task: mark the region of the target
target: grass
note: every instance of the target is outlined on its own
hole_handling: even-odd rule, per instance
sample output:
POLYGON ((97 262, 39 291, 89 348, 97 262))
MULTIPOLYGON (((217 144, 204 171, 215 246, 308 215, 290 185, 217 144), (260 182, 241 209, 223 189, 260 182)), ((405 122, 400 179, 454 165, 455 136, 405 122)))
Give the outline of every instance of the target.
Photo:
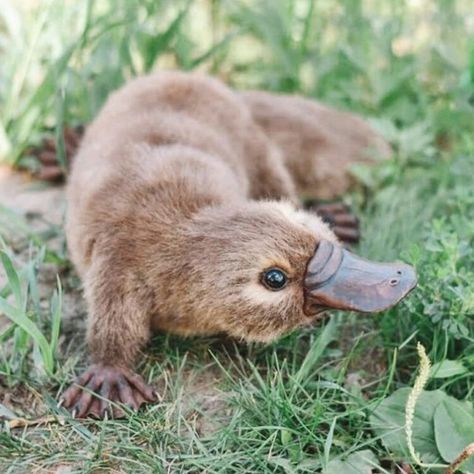
MULTIPOLYGON (((52 225, 40 231, 31 227, 27 218, 1 206, 2 266, 9 282, 0 291, 0 309, 13 323, 0 328, 0 413, 6 420, 43 418, 44 423, 12 428, 7 421, 0 431, 0 467, 3 472, 46 472, 68 466, 75 472, 249 472, 289 473, 320 472, 334 459, 369 448, 384 465, 379 472, 392 472, 394 459, 369 428, 369 415, 390 392, 413 383, 417 368, 416 341, 422 341, 432 362, 457 361, 468 369, 461 374, 430 380, 428 389, 441 388, 462 401, 474 399, 474 188, 471 183, 474 167, 474 44, 469 1, 347 1, 277 0, 231 1, 111 0, 79 2, 52 0, 37 8, 23 8, 7 0, 0 11, 0 157, 14 166, 35 167, 27 149, 48 135, 60 137, 62 126, 89 122, 111 90, 137 74, 164 67, 208 70, 240 88, 257 87, 318 97, 335 106, 363 113, 391 142, 396 152, 395 159, 372 168, 353 169, 361 185, 346 199, 359 210, 364 238, 357 252, 381 259, 402 258, 415 264, 420 277, 418 290, 405 302, 375 318, 335 314, 321 328, 291 334, 270 346, 242 346, 233 341, 210 338, 187 339, 158 335, 140 365, 143 372, 164 397, 159 403, 121 421, 73 421, 54 401, 72 375, 86 366, 83 334, 75 329, 58 332, 62 298, 77 291, 78 283, 65 255, 51 243, 63 233, 52 225), (39 293, 45 271, 52 266, 61 278, 39 293)), ((429 470, 413 466, 413 472, 424 473, 429 470)))
POLYGON ((15 363, 19 353, 24 358, 28 351, 28 339, 32 338, 34 345, 34 359, 38 366, 38 370, 49 376, 53 375, 55 367, 55 359, 60 329, 61 313, 61 286, 58 279, 58 291, 54 293, 50 306, 51 310, 50 320, 51 326, 49 341, 28 313, 30 300, 34 313, 40 313, 40 303, 35 274, 35 268, 44 260, 44 251, 39 254, 37 258, 30 260, 20 274, 16 269, 7 249, 0 252, 0 257, 8 280, 4 292, 4 296, 0 297, 0 309, 13 324, 8 327, 1 337, 3 341, 9 340, 9 335, 13 335, 14 346, 10 351, 10 359, 3 362, 2 367, 7 376, 11 376, 13 372, 19 371, 15 363), (8 303, 7 297, 10 290, 13 295, 13 304, 8 303))

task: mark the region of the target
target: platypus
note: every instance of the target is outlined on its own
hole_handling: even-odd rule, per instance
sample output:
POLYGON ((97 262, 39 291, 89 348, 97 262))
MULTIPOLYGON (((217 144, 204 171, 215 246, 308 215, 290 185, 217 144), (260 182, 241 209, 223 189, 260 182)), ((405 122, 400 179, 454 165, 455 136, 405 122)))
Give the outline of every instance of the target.
POLYGON ((93 365, 62 394, 62 403, 78 417, 102 417, 109 409, 109 400, 136 408, 155 399, 155 393, 134 370, 134 364, 154 331, 166 331, 185 336, 223 333, 241 340, 267 342, 299 327, 309 325, 329 308, 375 313, 394 305, 416 285, 415 269, 403 263, 374 263, 358 257, 344 247, 337 235, 344 237, 348 216, 334 211, 332 228, 315 212, 302 209, 299 196, 328 199, 342 195, 351 184, 348 168, 352 163, 370 161, 370 153, 387 158, 391 148, 359 117, 332 109, 310 99, 259 92, 236 92, 218 80, 202 74, 169 71, 135 79, 110 96, 103 109, 87 129, 73 163, 67 186, 68 209, 66 232, 71 258, 82 280, 88 307, 88 342, 93 365))

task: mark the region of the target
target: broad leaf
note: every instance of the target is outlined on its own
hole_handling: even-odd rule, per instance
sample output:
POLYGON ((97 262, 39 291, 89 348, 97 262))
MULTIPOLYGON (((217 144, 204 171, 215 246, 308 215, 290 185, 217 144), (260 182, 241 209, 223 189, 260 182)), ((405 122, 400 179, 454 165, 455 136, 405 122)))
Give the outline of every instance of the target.
POLYGON ((380 467, 377 459, 373 452, 369 450, 362 450, 349 455, 345 460, 339 459, 334 459, 328 463, 326 469, 324 469, 323 474, 372 474, 375 470, 375 469, 380 467))
POLYGON ((431 367, 430 376, 432 378, 446 378, 458 375, 461 375, 468 372, 468 369, 460 361, 454 360, 449 360, 447 359, 443 361, 435 364, 431 367))
MULTIPOLYGON (((417 401, 415 411, 413 423, 413 445, 424 464, 452 462, 468 444, 474 442, 474 415, 472 404, 458 401, 441 390, 423 391, 417 401)), ((410 459, 405 430, 405 407, 411 388, 404 388, 396 391, 378 406, 370 418, 371 427, 381 439, 384 446, 396 456, 403 459, 410 459)), ((474 460, 469 460, 461 468, 461 472, 474 472, 474 460)))
MULTIPOLYGON (((461 402, 451 397, 448 397, 437 406, 434 415, 434 419, 435 437, 437 448, 444 460, 450 463, 455 460, 465 447, 471 443, 474 443, 474 417, 472 405, 461 402)), ((467 473, 474 473, 474 458, 471 458, 461 465, 460 470, 467 473)))
MULTIPOLYGON (((395 392, 381 403, 370 417, 371 427, 380 438, 385 447, 401 458, 408 459, 409 455, 405 431, 405 407, 411 388, 402 388, 395 392)), ((422 461, 426 463, 438 463, 442 461, 435 442, 433 419, 435 410, 441 401, 445 400, 447 396, 442 390, 424 391, 420 396, 416 405, 413 426, 413 444, 422 461)))

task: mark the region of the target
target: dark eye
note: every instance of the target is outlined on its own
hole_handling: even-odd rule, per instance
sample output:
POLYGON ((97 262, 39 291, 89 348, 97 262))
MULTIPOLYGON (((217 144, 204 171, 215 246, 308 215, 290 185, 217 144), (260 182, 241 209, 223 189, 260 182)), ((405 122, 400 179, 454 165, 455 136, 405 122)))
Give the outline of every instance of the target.
POLYGON ((262 276, 262 282, 268 289, 276 291, 276 290, 280 290, 286 286, 288 279, 285 273, 281 270, 274 268, 265 271, 262 276))

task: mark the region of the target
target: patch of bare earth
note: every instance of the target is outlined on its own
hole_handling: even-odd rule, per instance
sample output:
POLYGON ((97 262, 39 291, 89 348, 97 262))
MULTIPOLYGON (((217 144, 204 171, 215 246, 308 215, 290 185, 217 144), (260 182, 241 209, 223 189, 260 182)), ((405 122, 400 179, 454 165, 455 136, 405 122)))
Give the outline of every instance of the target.
MULTIPOLYGON (((0 205, 13 213, 26 223, 29 229, 44 240, 48 249, 60 253, 64 252, 64 235, 63 228, 66 205, 65 198, 65 186, 56 186, 34 181, 26 174, 14 172, 9 167, 0 167, 0 205)), ((65 290, 63 305, 63 323, 66 328, 71 325, 71 320, 75 320, 74 327, 84 321, 85 308, 79 288, 78 282, 74 280, 74 275, 66 272, 60 266, 50 263, 42 265, 38 277, 40 299, 46 304, 56 287, 58 272, 61 276, 65 290)), ((20 262, 26 262, 29 257, 29 248, 26 236, 17 230, 14 222, 6 222, 2 227, 5 231, 8 240, 20 262)), ((0 288, 6 283, 5 276, 0 268, 0 288)))
POLYGON ((354 320, 352 324, 346 324, 342 325, 342 333, 338 345, 343 354, 351 355, 346 377, 345 382, 345 387, 351 391, 360 392, 364 397, 367 396, 367 388, 375 384, 386 381, 388 373, 387 360, 387 355, 378 333, 374 331, 369 321, 354 320))
POLYGON ((192 371, 188 371, 183 374, 184 378, 183 383, 181 403, 182 403, 182 411, 186 418, 194 428, 195 431, 199 436, 204 437, 211 435, 226 425, 226 421, 231 413, 231 409, 228 403, 228 394, 224 393, 219 387, 222 377, 222 372, 215 367, 208 367, 198 372, 192 371))

